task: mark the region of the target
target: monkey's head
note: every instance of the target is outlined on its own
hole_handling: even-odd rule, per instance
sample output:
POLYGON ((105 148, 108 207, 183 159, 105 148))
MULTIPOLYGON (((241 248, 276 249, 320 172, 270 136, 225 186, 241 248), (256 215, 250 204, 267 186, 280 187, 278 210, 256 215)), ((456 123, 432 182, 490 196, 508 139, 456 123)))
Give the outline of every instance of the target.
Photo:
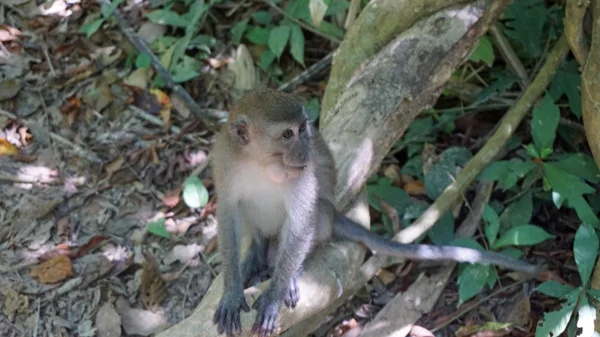
POLYGON ((293 95, 269 89, 258 89, 244 96, 231 111, 229 123, 229 132, 231 136, 241 147, 246 154, 266 167, 283 171, 287 177, 297 177, 310 166, 311 130, 311 123, 300 98, 293 95))

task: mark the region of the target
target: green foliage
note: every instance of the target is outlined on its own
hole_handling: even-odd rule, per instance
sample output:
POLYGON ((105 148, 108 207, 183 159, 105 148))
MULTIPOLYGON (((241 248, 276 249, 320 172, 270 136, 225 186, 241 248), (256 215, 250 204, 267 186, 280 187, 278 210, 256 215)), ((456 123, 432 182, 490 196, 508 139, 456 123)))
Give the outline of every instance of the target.
POLYGON ((543 0, 522 0, 512 2, 507 9, 504 15, 506 28, 505 33, 507 36, 517 42, 523 49, 524 54, 529 58, 535 58, 540 56, 542 51, 540 41, 542 41, 542 33, 547 13, 543 0))
POLYGON ((197 208, 205 206, 209 200, 209 195, 208 191, 200 179, 196 176, 190 176, 186 181, 184 185, 183 194, 183 199, 187 206, 191 208, 197 208))
MULTIPOLYGON (((550 95, 546 95, 541 101, 540 105, 533 108, 531 123, 531 132, 537 152, 542 154, 551 152, 557 129, 560 117, 560 112, 558 108, 554 103, 550 95)), ((543 154, 541 157, 544 158, 543 154)))
POLYGON ((160 219, 148 223, 147 227, 147 231, 157 236, 158 236, 169 239, 171 234, 167 231, 166 226, 166 222, 165 218, 160 218, 160 219))
POLYGON ((465 266, 463 270, 459 274, 458 278, 459 300, 456 306, 459 306, 479 293, 484 288, 488 281, 490 274, 490 266, 479 264, 470 264, 465 266))
POLYGON ((549 95, 556 101, 563 95, 567 96, 570 107, 570 111, 580 119, 582 116, 581 93, 579 89, 580 85, 580 77, 577 60, 573 59, 572 61, 566 62, 564 66, 556 72, 549 88, 549 95))
POLYGON ((151 64, 151 59, 150 55, 145 53, 141 53, 136 57, 135 64, 137 68, 146 68, 150 66, 151 64))
POLYGON ((592 335, 594 330, 595 310, 589 303, 588 296, 590 296, 597 300, 599 299, 600 292, 596 290, 591 290, 589 282, 591 273, 598 255, 599 249, 599 242, 598 235, 593 227, 587 224, 581 224, 576 233, 573 248, 575 259, 580 277, 582 282, 582 286, 576 288, 553 281, 547 281, 538 286, 535 290, 552 297, 564 300, 561 308, 545 314, 538 324, 536 331, 536 337, 547 336, 553 335, 558 336, 566 329, 569 322, 576 315, 578 320, 572 320, 572 324, 574 324, 588 333, 582 335, 592 335))
POLYGON ((125 0, 113 0, 110 5, 110 6, 106 4, 102 3, 101 6, 101 18, 95 20, 91 22, 80 27, 78 33, 85 33, 88 38, 92 36, 102 25, 112 14, 113 11, 117 8, 119 4, 125 0))
POLYGON ((470 58, 471 61, 476 62, 480 61, 486 64, 491 67, 493 65, 495 57, 494 50, 490 38, 484 35, 479 38, 477 47, 471 55, 470 58))
POLYGON ((291 0, 283 10, 292 18, 284 17, 276 23, 271 13, 263 10, 255 12, 251 16, 252 21, 246 19, 236 24, 231 30, 232 41, 236 45, 246 41, 256 45, 269 47, 262 54, 258 65, 265 70, 269 70, 273 63, 280 58, 287 49, 295 61, 304 66, 305 38, 303 28, 295 20, 299 20, 302 24, 312 27, 325 35, 341 39, 345 36, 345 31, 325 20, 344 11, 349 7, 348 0, 320 0, 316 1, 304 0, 291 0), (314 24, 311 14, 311 1, 318 16, 318 26, 314 24))
POLYGON ((454 179, 457 173, 457 167, 462 166, 471 159, 472 155, 468 149, 459 147, 454 147, 446 150, 441 154, 438 162, 430 168, 424 180, 427 195, 432 199, 436 199, 454 179))
POLYGON ((522 226, 517 226, 510 229, 495 242, 494 247, 496 249, 511 245, 520 246, 528 246, 537 244, 555 236, 548 234, 545 230, 540 227, 532 225, 520 225, 522 226))

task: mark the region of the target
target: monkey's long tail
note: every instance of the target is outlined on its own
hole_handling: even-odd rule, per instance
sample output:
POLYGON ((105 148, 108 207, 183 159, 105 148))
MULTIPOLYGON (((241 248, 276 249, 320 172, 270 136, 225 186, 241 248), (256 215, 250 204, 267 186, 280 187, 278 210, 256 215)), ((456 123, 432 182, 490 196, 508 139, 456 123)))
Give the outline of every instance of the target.
POLYGON ((438 246, 423 244, 404 244, 387 239, 376 234, 356 223, 339 212, 336 212, 333 229, 333 234, 336 238, 349 240, 362 243, 372 250, 379 254, 417 260, 442 260, 473 263, 493 264, 502 267, 526 273, 532 275, 538 274, 542 269, 538 266, 532 265, 526 262, 509 257, 500 253, 479 251, 475 249, 452 246, 438 246))

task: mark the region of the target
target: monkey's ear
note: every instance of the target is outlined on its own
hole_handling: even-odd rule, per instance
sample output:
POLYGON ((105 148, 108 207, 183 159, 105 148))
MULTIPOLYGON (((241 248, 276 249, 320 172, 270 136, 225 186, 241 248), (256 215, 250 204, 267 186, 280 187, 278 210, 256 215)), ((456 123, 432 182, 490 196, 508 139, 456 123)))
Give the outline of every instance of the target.
POLYGON ((250 136, 249 134, 248 125, 246 121, 242 119, 237 120, 230 123, 230 134, 238 143, 242 145, 246 145, 250 143, 250 136))

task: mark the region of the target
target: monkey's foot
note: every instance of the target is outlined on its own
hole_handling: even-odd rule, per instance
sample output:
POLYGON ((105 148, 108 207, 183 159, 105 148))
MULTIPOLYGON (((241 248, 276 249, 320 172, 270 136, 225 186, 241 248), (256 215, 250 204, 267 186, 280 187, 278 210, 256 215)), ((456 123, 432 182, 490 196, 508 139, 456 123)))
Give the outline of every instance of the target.
POLYGON ((246 302, 242 291, 237 292, 226 292, 222 297, 213 317, 213 324, 217 324, 217 330, 219 334, 223 334, 224 331, 229 337, 233 336, 234 329, 236 333, 241 333, 241 327, 240 310, 243 310, 248 313, 251 310, 246 302))
POLYGON ((280 300, 276 299, 268 289, 263 294, 262 293, 253 305, 253 308, 257 310, 257 315, 255 323, 251 331, 261 337, 269 337, 276 329, 278 322, 280 307, 280 300))
POLYGON ((285 293, 284 300, 283 300, 285 305, 289 308, 295 308, 297 304, 299 301, 300 293, 299 289, 297 276, 291 278, 289 286, 287 292, 285 293))

